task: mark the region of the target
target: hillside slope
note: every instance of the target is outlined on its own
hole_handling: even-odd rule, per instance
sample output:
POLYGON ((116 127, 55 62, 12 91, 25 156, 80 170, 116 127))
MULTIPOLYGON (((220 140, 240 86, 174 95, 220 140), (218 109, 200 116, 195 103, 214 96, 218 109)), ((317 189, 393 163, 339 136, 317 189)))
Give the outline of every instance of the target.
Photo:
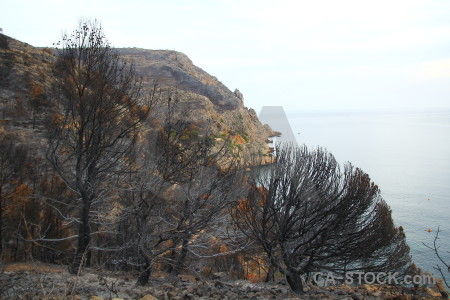
POLYGON ((143 78, 144 89, 150 89, 155 82, 162 87, 170 87, 176 90, 178 95, 180 95, 181 117, 189 118, 193 122, 199 121, 202 123, 207 122, 216 133, 227 133, 237 136, 235 140, 242 144, 246 151, 252 153, 266 154, 268 150, 266 142, 267 137, 275 134, 268 126, 264 126, 259 120, 255 111, 244 106, 244 99, 242 94, 237 88, 233 93, 216 78, 194 65, 188 57, 182 53, 169 50, 149 50, 134 48, 122 48, 118 51, 126 59, 135 63, 137 73, 143 78))
MULTIPOLYGON (((255 111, 244 106, 242 94, 237 90, 233 93, 218 80, 193 64, 187 56, 179 52, 166 50, 148 50, 133 48, 117 49, 125 59, 134 61, 137 73, 143 79, 143 94, 149 93, 153 87, 155 81, 161 89, 170 88, 171 93, 175 94, 179 102, 178 117, 207 126, 210 131, 216 134, 224 134, 233 137, 237 144, 241 144, 242 148, 246 154, 252 153, 258 155, 263 160, 269 161, 266 138, 274 133, 268 126, 264 126, 258 119, 255 111)), ((43 126, 47 116, 51 111, 51 104, 54 93, 52 86, 56 79, 53 72, 53 64, 56 58, 54 49, 42 48, 37 48, 1 34, 0 53, 0 125, 3 130, 21 132, 25 139, 31 139, 38 143, 37 137, 43 137, 43 126)), ((165 103, 161 100, 159 109, 164 110, 165 103)))

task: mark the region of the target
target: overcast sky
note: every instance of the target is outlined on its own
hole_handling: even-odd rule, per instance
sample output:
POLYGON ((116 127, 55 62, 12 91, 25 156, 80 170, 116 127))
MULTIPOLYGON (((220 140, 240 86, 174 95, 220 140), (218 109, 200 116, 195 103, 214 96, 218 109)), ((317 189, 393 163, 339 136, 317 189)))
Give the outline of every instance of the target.
POLYGON ((88 1, 43 0, 0 0, 0 26, 5 34, 35 46, 50 46, 60 39, 62 31, 73 31, 81 17, 99 19, 111 44, 116 47, 137 47, 149 49, 171 49, 186 53, 195 64, 216 77, 232 90, 238 88, 244 95, 245 105, 260 110, 263 105, 282 105, 287 112, 321 109, 405 110, 416 109, 450 109, 450 0, 380 0, 374 1, 354 0, 324 1, 206 0, 172 1, 168 0, 88 1))

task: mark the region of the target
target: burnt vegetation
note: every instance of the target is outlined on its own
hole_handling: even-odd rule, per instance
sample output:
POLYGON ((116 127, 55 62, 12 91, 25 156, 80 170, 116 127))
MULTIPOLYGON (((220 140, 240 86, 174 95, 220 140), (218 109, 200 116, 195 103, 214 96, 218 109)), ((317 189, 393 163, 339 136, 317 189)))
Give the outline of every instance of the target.
POLYGON ((390 269, 406 274, 415 272, 412 264, 404 234, 401 229, 394 227, 389 207, 382 199, 378 188, 363 171, 348 164, 342 172, 333 156, 321 148, 311 152, 305 147, 285 147, 277 149, 277 162, 265 172, 258 172, 250 179, 254 186, 235 216, 236 222, 247 235, 256 242, 265 254, 270 265, 269 278, 274 270, 284 274, 288 283, 295 292, 301 293, 310 274, 314 272, 331 272, 344 276, 346 272, 383 272, 390 269))
MULTIPOLYGON (((144 93, 132 63, 123 60, 108 43, 98 22, 83 22, 72 34, 64 35, 57 49, 52 71, 56 80, 51 84, 29 79, 28 101, 22 105, 33 114, 20 114, 20 118, 28 118, 33 129, 45 125, 46 135, 41 141, 44 145, 26 144, 26 136, 13 135, 2 122, 0 134, 0 255, 4 262, 34 260, 69 265, 71 274, 80 274, 85 266, 134 272, 137 283, 145 285, 154 273, 165 274, 176 280, 183 273, 206 278, 216 272, 225 272, 229 277, 265 281, 284 278, 295 292, 302 293, 311 273, 320 271, 340 274, 357 271, 415 273, 402 229, 394 226, 389 208, 380 196, 379 189, 362 170, 347 164, 342 170, 332 155, 321 149, 311 151, 306 148, 285 147, 278 150, 275 163, 269 166, 249 166, 232 134, 213 132, 211 124, 190 121, 189 108, 182 105, 175 91, 155 85, 144 93)), ((14 111, 2 105, 4 120, 16 119, 14 111)), ((1 39, 0 49, 7 51, 7 40, 1 39)), ((6 84, 6 74, 1 74, 2 84, 6 84)))
POLYGON ((99 207, 112 196, 106 184, 119 180, 120 175, 132 171, 132 167, 127 160, 138 136, 139 130, 149 111, 141 99, 139 82, 135 76, 133 66, 121 60, 119 56, 108 44, 100 27, 93 23, 83 25, 69 36, 64 35, 58 59, 55 69, 58 76, 57 89, 58 94, 55 100, 57 110, 54 115, 53 126, 49 127, 47 159, 60 177, 76 195, 71 204, 78 210, 78 220, 79 224, 76 255, 71 267, 71 273, 77 274, 90 244, 93 225, 101 223, 104 213, 99 207))

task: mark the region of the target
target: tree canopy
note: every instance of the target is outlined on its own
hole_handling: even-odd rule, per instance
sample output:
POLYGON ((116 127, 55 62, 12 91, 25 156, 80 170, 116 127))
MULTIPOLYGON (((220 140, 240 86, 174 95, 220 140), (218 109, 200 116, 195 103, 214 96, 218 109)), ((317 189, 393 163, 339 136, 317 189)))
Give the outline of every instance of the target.
POLYGON ((139 81, 135 74, 133 65, 121 59, 117 51, 110 47, 99 24, 94 21, 80 22, 80 27, 68 35, 63 36, 58 53, 59 57, 55 70, 59 77, 56 100, 57 110, 49 127, 49 143, 47 157, 54 168, 71 190, 75 191, 79 198, 75 200, 75 206, 79 208, 78 220, 80 224, 78 236, 78 249, 71 271, 76 273, 89 246, 91 233, 92 205, 105 198, 108 191, 104 183, 113 177, 126 171, 130 167, 126 163, 142 124, 148 113, 148 108, 143 108, 139 81))
POLYGON ((277 161, 264 175, 259 170, 253 177, 254 187, 238 211, 236 218, 237 225, 258 243, 266 254, 272 266, 283 273, 293 290, 300 293, 304 290, 301 276, 307 276, 313 272, 330 271, 341 274, 352 271, 386 272, 391 271, 407 271, 411 264, 408 247, 402 230, 394 226, 389 207, 381 197, 379 189, 362 170, 347 164, 342 172, 333 155, 322 149, 311 151, 304 146, 300 148, 286 147, 277 149, 277 161))

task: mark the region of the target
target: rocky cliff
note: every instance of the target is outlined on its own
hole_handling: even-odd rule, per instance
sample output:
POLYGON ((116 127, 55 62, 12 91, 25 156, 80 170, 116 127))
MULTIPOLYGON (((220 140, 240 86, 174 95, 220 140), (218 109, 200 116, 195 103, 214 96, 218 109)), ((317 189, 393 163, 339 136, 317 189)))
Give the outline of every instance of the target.
MULTIPOLYGON (((267 154, 268 148, 266 142, 267 137, 273 134, 272 130, 259 121, 254 110, 244 107, 243 95, 236 89, 233 93, 217 79, 193 64, 187 56, 179 52, 166 50, 147 50, 135 48, 123 48, 118 50, 123 58, 134 62, 137 74, 142 78, 143 88, 143 94, 149 93, 156 82, 161 89, 170 88, 172 94, 175 94, 179 103, 179 112, 178 117, 207 126, 214 134, 231 136, 234 140, 247 154, 251 153, 259 156, 261 160, 271 161, 267 154)), ((0 49, 0 123, 3 129, 18 130, 31 137, 41 136, 45 116, 51 108, 52 94, 52 83, 55 79, 52 69, 56 58, 54 49, 34 47, 1 34, 0 49)), ((163 108, 165 103, 161 101, 159 105, 163 108)))
POLYGON ((269 162, 266 138, 275 134, 268 126, 264 126, 259 120, 255 111, 244 106, 244 97, 238 89, 232 92, 216 78, 193 64, 191 60, 183 53, 167 50, 149 50, 133 48, 118 49, 122 57, 135 63, 136 70, 143 80, 144 89, 150 89, 155 82, 162 87, 171 87, 179 96, 181 111, 180 117, 187 117, 193 122, 207 123, 215 133, 232 135, 237 144, 241 144, 246 153, 259 154, 264 161, 269 162))
MULTIPOLYGON (((170 89, 171 93, 176 95, 180 107, 178 117, 207 126, 210 131, 218 135, 232 136, 235 143, 240 144, 244 152, 257 155, 264 161, 270 161, 266 141, 268 136, 273 135, 273 131, 266 125, 261 124, 254 110, 245 107, 243 95, 236 89, 233 93, 217 79, 193 64, 187 56, 180 52, 165 50, 147 50, 135 48, 116 49, 124 59, 134 62, 137 74, 142 78, 143 88, 143 94, 149 93, 156 82, 160 89, 170 89)), ((46 116, 50 112, 52 104, 52 83, 55 79, 51 68, 56 58, 54 49, 44 48, 37 48, 1 34, 0 53, 0 130, 19 131, 26 138, 34 139, 38 136, 43 137, 43 126, 46 116)), ((164 109, 164 101, 160 101, 159 106, 164 109)))
POLYGON ((233 93, 220 82, 216 77, 212 76, 193 64, 191 60, 185 55, 179 52, 167 50, 149 50, 134 48, 123 48, 118 49, 122 57, 134 61, 136 65, 136 71, 143 78, 145 83, 150 83, 156 80, 160 85, 176 87, 181 90, 188 91, 200 96, 206 97, 213 105, 216 110, 223 111, 238 109, 243 106, 243 95, 237 90, 233 93))

